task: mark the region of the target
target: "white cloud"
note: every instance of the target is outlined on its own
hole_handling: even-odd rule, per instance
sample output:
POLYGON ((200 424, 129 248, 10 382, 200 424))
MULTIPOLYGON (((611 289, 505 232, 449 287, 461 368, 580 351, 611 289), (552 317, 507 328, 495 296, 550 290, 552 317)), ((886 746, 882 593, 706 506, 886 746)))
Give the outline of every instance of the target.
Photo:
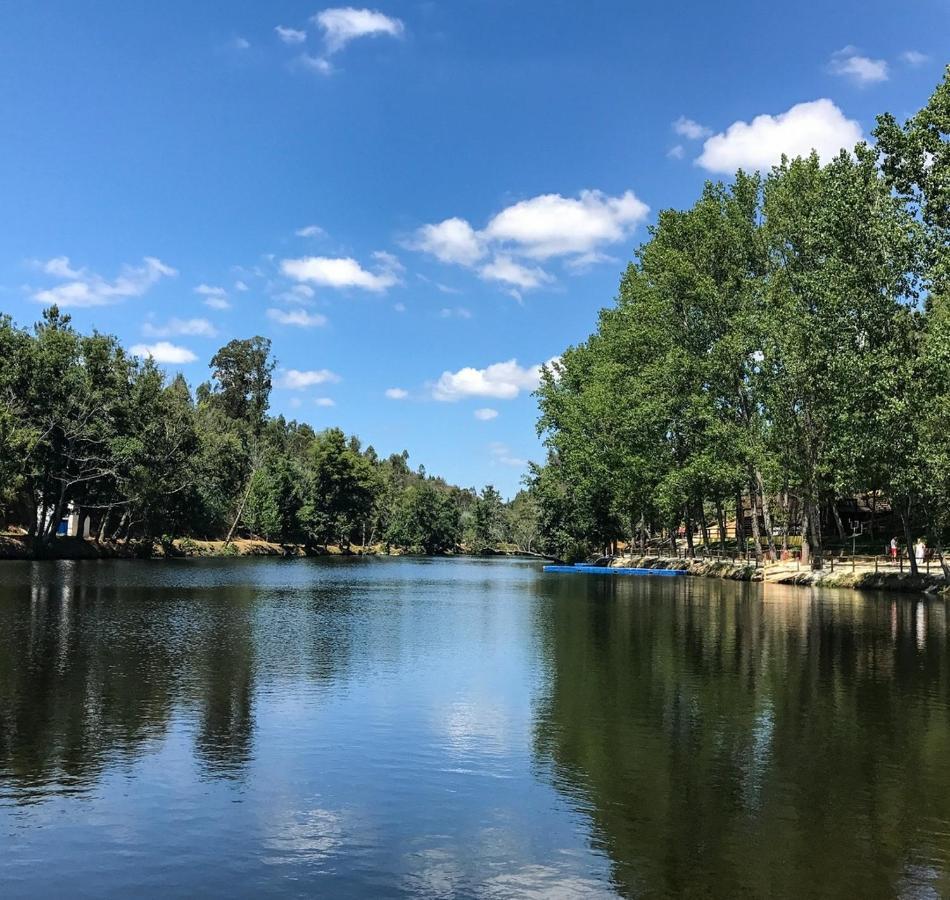
POLYGON ((310 327, 323 326, 327 324, 327 317, 318 313, 310 313, 303 309, 282 310, 275 308, 269 308, 266 313, 269 319, 280 325, 303 327, 310 327))
POLYGON ((281 261, 281 270, 284 275, 302 282, 310 282, 334 288, 343 288, 354 287, 375 292, 383 292, 399 282, 399 278, 391 264, 384 262, 374 273, 365 269, 355 260, 350 258, 306 257, 297 259, 286 259, 281 261))
POLYGON ((306 69, 324 75, 329 75, 334 71, 331 63, 326 58, 322 57, 314 56, 310 54, 301 54, 298 58, 298 63, 306 69))
POLYGON ((225 310, 229 309, 231 305, 228 299, 227 291, 221 287, 208 285, 203 283, 194 288, 194 292, 205 297, 204 304, 210 308, 218 310, 225 310))
POLYGON ((409 394, 408 390, 396 387, 394 388, 390 388, 385 391, 385 396, 390 399, 397 400, 403 400, 408 398, 409 394))
POLYGON ((393 305, 394 312, 395 311, 398 313, 402 313, 406 312, 407 307, 403 302, 398 302, 393 305))
POLYGON ((464 367, 456 372, 444 371, 432 389, 433 399, 446 402, 453 402, 470 397, 490 397, 498 399, 514 399, 523 391, 534 391, 540 383, 542 363, 525 368, 520 366, 514 358, 508 361, 492 364, 485 368, 464 367))
POLYGON ((420 250, 434 256, 442 262, 451 264, 472 265, 485 255, 479 236, 468 222, 458 217, 453 217, 436 224, 427 224, 418 229, 410 245, 412 249, 420 250))
POLYGON ((328 369, 314 370, 304 370, 291 369, 280 372, 277 381, 278 386, 292 390, 303 390, 316 385, 323 384, 336 383, 341 380, 340 376, 328 369))
POLYGON ((314 399, 314 404, 320 407, 333 407, 336 405, 334 399, 327 397, 319 397, 314 399))
POLYGON ((901 54, 901 60, 905 63, 912 66, 919 66, 926 63, 931 59, 928 55, 916 50, 908 50, 901 54))
POLYGON ((318 225, 313 224, 300 228, 295 232, 296 236, 303 238, 320 238, 326 236, 326 231, 318 225))
POLYGON ((681 144, 677 144, 670 148, 667 154, 668 157, 674 159, 682 159, 685 154, 685 147, 681 144))
POLYGON ((146 322, 142 327, 142 333, 147 337, 191 336, 208 337, 215 337, 219 332, 209 320, 202 318, 195 318, 184 320, 172 317, 165 325, 157 325, 151 322, 146 322))
POLYGON ((855 121, 847 119, 839 108, 828 98, 797 104, 785 112, 775 116, 765 114, 755 117, 751 123, 736 121, 724 132, 715 135, 706 140, 697 164, 710 171, 732 174, 739 168, 762 170, 780 162, 783 153, 791 158, 808 155, 814 148, 825 161, 835 155, 843 148, 851 150, 862 138, 861 126, 855 121))
POLYGON ((575 199, 557 194, 544 194, 515 203, 496 214, 480 232, 464 219, 456 217, 419 227, 407 244, 410 248, 428 253, 443 262, 475 267, 490 253, 494 256, 478 270, 482 278, 501 282, 519 290, 529 290, 554 280, 549 274, 536 266, 528 266, 518 261, 519 257, 537 261, 566 256, 568 265, 587 265, 607 258, 602 252, 602 247, 626 240, 638 224, 648 215, 649 209, 632 191, 613 197, 596 190, 583 190, 575 199))
POLYGON ((474 417, 481 421, 489 421, 495 419, 499 414, 497 410, 490 408, 481 408, 474 411, 474 417))
POLYGON ((245 292, 249 290, 249 286, 245 282, 241 280, 236 280, 233 286, 236 291, 241 292, 245 292))
POLYGON ((243 37, 236 37, 233 42, 233 48, 241 51, 249 49, 251 45, 247 39, 243 37))
POLYGON ((590 253, 605 244, 617 243, 627 237, 634 227, 648 216, 649 208, 630 191, 613 198, 595 190, 585 190, 576 198, 566 198, 558 194, 541 195, 515 204, 501 211, 488 224, 484 234, 489 240, 509 244, 520 254, 539 260, 560 256, 590 253))
POLYGON ((472 318, 472 314, 470 310, 464 307, 445 307, 440 310, 440 318, 451 318, 470 319, 472 318))
POLYGON ((138 344, 131 347, 131 353, 136 356, 153 358, 156 362, 166 364, 187 364, 197 360, 197 356, 186 348, 164 341, 160 341, 154 344, 138 344))
POLYGON ((675 133, 690 140, 698 140, 712 134, 712 130, 691 119, 681 116, 671 125, 675 133))
POLYGON ((498 256, 491 262, 481 267, 478 272, 483 279, 501 282, 520 289, 526 290, 538 287, 553 280, 551 276, 538 267, 524 265, 514 261, 510 256, 498 256))
POLYGON ((846 46, 832 55, 827 68, 832 74, 848 78, 858 85, 863 86, 888 80, 888 63, 882 59, 873 59, 859 54, 856 48, 852 46, 846 46))
POLYGON ((302 44, 306 39, 306 33, 305 31, 279 25, 275 27, 275 31, 279 39, 286 44, 291 45, 302 44))
POLYGON ((525 467, 528 461, 513 456, 507 445, 499 442, 494 442, 489 445, 489 449, 493 460, 503 465, 515 467, 525 467))
POLYGON ((177 276, 177 271, 154 257, 145 257, 141 266, 123 266, 118 276, 112 282, 84 268, 74 270, 67 256, 53 258, 40 266, 45 274, 65 281, 61 284, 35 292, 32 297, 35 301, 46 304, 56 304, 62 307, 93 307, 114 304, 128 298, 141 296, 163 278, 177 276))
POLYGON ((384 36, 400 37, 404 32, 404 24, 398 19, 389 17, 375 10, 346 7, 325 9, 313 17, 312 21, 323 30, 329 53, 334 53, 345 47, 347 43, 357 38, 369 36, 384 36))

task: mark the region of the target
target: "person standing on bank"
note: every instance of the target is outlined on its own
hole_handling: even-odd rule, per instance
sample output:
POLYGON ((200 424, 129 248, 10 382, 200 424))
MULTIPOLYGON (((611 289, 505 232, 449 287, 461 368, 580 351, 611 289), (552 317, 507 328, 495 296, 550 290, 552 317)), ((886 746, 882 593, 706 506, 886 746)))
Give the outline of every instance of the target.
POLYGON ((890 557, 893 562, 897 562, 898 548, 898 543, 896 537, 892 537, 890 544, 890 557))
POLYGON ((924 542, 923 538, 919 538, 915 545, 915 555, 918 568, 923 565, 926 552, 926 545, 924 542))

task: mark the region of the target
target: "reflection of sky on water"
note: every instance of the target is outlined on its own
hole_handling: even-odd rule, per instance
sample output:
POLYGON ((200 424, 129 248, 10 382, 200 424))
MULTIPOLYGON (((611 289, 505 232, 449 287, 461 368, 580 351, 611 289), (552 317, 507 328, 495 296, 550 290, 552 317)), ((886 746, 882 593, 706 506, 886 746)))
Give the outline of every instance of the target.
POLYGON ((16 565, 0 588, 0 840, 7 839, 0 875, 16 897, 68 893, 73 883, 90 884, 98 895, 296 895, 317 884, 336 897, 388 894, 555 897, 681 892, 710 883, 712 896, 809 891, 807 858, 825 866, 828 890, 872 872, 891 896, 928 896, 947 887, 950 734, 946 610, 943 602, 689 580, 675 585, 538 578, 535 565, 496 561, 261 562, 226 565, 16 565))

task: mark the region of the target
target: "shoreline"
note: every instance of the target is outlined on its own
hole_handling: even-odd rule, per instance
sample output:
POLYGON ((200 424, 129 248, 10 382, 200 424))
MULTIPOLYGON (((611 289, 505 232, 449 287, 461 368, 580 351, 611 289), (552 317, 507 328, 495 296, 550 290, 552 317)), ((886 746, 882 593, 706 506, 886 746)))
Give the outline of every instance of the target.
POLYGON ((387 552, 383 545, 345 550, 335 545, 325 548, 293 543, 284 544, 256 539, 235 538, 226 548, 223 540, 209 541, 187 538, 175 539, 170 553, 161 543, 96 541, 89 539, 70 537, 57 538, 53 543, 37 552, 29 538, 24 535, 0 534, 0 561, 114 560, 230 559, 260 557, 298 558, 382 556, 394 557, 405 556, 434 558, 460 556, 487 558, 496 556, 547 559, 533 554, 492 550, 472 553, 461 551, 438 554, 418 554, 396 549, 387 552))
POLYGON ((826 569, 818 571, 794 569, 784 563, 772 563, 764 566, 712 559, 688 559, 653 556, 630 556, 611 560, 610 568, 631 567, 651 569, 665 568, 685 571, 688 576, 808 587, 812 586, 849 589, 861 591, 892 591, 906 593, 925 593, 931 595, 949 592, 950 588, 942 574, 921 574, 914 576, 907 572, 877 571, 833 571, 826 569))

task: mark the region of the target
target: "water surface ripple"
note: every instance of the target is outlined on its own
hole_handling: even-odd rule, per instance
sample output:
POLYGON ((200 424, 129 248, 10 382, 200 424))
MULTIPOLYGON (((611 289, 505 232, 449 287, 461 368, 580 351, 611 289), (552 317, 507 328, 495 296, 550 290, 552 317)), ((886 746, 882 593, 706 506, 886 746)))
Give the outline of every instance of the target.
POLYGON ((547 575, 529 561, 396 559, 2 563, 0 570, 0 894, 5 898, 60 896, 361 897, 950 897, 950 651, 944 601, 687 579, 608 579, 547 575))

